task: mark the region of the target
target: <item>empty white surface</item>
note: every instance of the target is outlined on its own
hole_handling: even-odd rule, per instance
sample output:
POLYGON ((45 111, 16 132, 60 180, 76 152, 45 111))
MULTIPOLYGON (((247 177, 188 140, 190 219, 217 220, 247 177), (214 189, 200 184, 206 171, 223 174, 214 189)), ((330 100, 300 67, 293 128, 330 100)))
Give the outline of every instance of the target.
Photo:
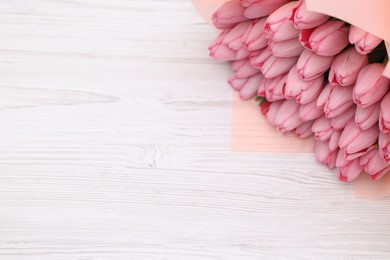
POLYGON ((0 8, 0 260, 110 259, 372 259, 390 259, 390 200, 367 201, 354 198, 351 185, 341 183, 323 167, 315 163, 312 155, 271 155, 231 152, 229 148, 231 93, 225 82, 229 74, 228 67, 208 59, 207 46, 215 33, 200 19, 188 0, 1 0, 0 8))

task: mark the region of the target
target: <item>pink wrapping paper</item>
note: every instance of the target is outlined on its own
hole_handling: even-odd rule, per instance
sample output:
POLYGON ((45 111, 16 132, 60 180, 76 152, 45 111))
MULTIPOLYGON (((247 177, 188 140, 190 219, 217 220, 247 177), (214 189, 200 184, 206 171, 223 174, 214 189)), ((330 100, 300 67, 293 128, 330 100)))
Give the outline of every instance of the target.
MULTIPOLYGON (((233 93, 232 117, 231 140, 231 147, 232 151, 251 152, 284 153, 302 153, 314 151, 314 143, 313 139, 301 140, 291 136, 284 136, 269 125, 261 115, 258 108, 251 102, 242 102, 236 93, 233 93)), ((385 40, 388 53, 390 53, 390 0, 306 0, 307 6, 309 10, 326 14, 341 19, 357 26, 385 40)), ((354 189, 356 198, 375 199, 382 198, 390 195, 390 174, 385 175, 382 179, 373 182, 366 174, 362 174, 354 183, 354 189)), ((192 2, 206 20, 211 24, 211 15, 219 6, 229 0, 192 0, 192 2)), ((390 78, 390 62, 385 69, 384 75, 390 78)))
POLYGON ((212 15, 215 10, 225 2, 229 1, 227 0, 192 0, 194 6, 197 8, 199 12, 206 21, 211 25, 212 25, 211 20, 212 15))
POLYGON ((290 134, 285 135, 278 131, 268 123, 258 108, 256 110, 256 104, 253 100, 245 101, 241 100, 237 92, 233 92, 231 136, 231 150, 237 152, 252 152, 275 153, 310 153, 314 151, 314 138, 309 138, 304 140, 296 138, 294 135, 290 134))

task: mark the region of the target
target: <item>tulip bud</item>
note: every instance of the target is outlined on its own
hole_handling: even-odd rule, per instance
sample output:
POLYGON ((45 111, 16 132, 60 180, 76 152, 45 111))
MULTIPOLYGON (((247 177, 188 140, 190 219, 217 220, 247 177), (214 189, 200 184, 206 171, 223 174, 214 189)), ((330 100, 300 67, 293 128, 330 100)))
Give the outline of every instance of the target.
POLYGON ((320 55, 325 56, 333 56, 337 54, 343 50, 348 44, 348 32, 349 30, 345 23, 341 21, 335 21, 331 20, 314 29, 301 30, 299 38, 304 47, 315 52, 320 55))
POLYGON ((228 45, 222 43, 214 46, 210 51, 210 57, 220 61, 231 61, 236 60, 237 52, 229 48, 228 45))
POLYGON ((378 122, 380 111, 380 103, 378 102, 366 108, 364 108, 357 106, 355 117, 355 121, 358 127, 359 127, 363 130, 365 130, 376 124, 378 122))
POLYGON ((227 45, 232 49, 238 51, 243 46, 242 41, 242 39, 244 35, 252 23, 251 21, 246 21, 238 24, 226 34, 222 42, 227 45))
POLYGON ((307 9, 306 4, 304 0, 300 0, 298 6, 297 4, 293 10, 292 15, 290 19, 294 24, 295 28, 302 30, 303 29, 308 29, 317 27, 321 25, 326 22, 329 18, 329 16, 320 13, 309 11, 307 9))
POLYGON ((208 47, 208 49, 210 52, 218 46, 222 44, 223 40, 228 33, 231 31, 229 30, 225 30, 223 31, 212 41, 208 47))
POLYGON ((296 64, 298 58, 296 57, 287 58, 283 58, 272 56, 271 56, 264 62, 261 68, 261 72, 262 72, 265 78, 272 78, 277 77, 286 73, 296 64))
POLYGON ((369 62, 368 57, 357 52, 355 48, 351 47, 341 53, 337 55, 332 64, 329 75, 329 82, 334 85, 347 86, 353 85, 356 81, 359 73, 369 62))
POLYGON ((332 130, 330 123, 330 120, 324 116, 322 116, 314 121, 312 128, 312 130, 314 134, 316 140, 324 141, 328 141, 330 138, 333 132, 333 128, 332 130))
POLYGON ((241 99, 244 100, 248 100, 256 96, 257 90, 258 92, 258 87, 263 79, 263 77, 260 73, 249 78, 245 84, 244 84, 240 90, 239 94, 241 99))
POLYGON ((313 134, 312 129, 313 121, 307 121, 309 122, 305 122, 300 125, 294 130, 295 134, 298 138, 303 139, 310 137, 313 134))
POLYGON ((341 136, 342 132, 343 131, 338 131, 333 129, 332 133, 330 137, 328 145, 330 150, 337 150, 335 149, 339 148, 338 144, 340 136, 341 136))
POLYGON ((355 115, 356 106, 351 106, 351 107, 341 114, 335 117, 331 118, 331 125, 333 129, 338 130, 343 130, 347 124, 355 115))
POLYGON ((380 129, 383 133, 390 134, 390 110, 389 112, 390 104, 390 93, 387 93, 384 97, 380 103, 380 107, 379 124, 380 129))
POLYGON ((257 69, 261 69, 261 67, 257 66, 257 60, 258 58, 264 50, 267 50, 267 48, 264 48, 259 50, 253 51, 251 52, 249 56, 249 60, 252 66, 253 67, 257 69))
POLYGON ((328 83, 319 96, 317 102, 317 106, 323 108, 325 113, 326 117, 331 118, 335 117, 341 114, 349 109, 353 105, 352 94, 353 88, 352 86, 344 87, 338 86, 334 86, 328 83))
POLYGON ((346 160, 344 151, 340 150, 338 153, 336 163, 337 171, 337 175, 341 182, 342 181, 352 181, 356 179, 359 176, 363 169, 364 168, 360 166, 360 162, 359 159, 350 160, 346 160))
POLYGON ((250 5, 260 1, 261 0, 240 0, 240 1, 242 5, 242 6, 246 7, 250 6, 250 5))
POLYGON ((378 180, 390 170, 389 164, 385 162, 381 156, 379 150, 375 148, 359 158, 360 160, 360 166, 364 169, 366 173, 368 173, 373 180, 378 180))
POLYGON ((284 101, 277 101, 270 103, 270 105, 268 111, 266 115, 266 118, 269 124, 275 127, 276 127, 276 125, 275 121, 277 117, 278 112, 284 101))
POLYGON ((351 44, 355 44, 355 47, 358 52, 362 54, 367 54, 374 50, 383 40, 382 39, 371 34, 353 25, 351 25, 349 35, 349 41, 351 44))
POLYGON ((265 100, 265 98, 261 98, 264 99, 260 102, 259 107, 261 112, 263 116, 266 116, 269 111, 269 110, 271 103, 265 100))
POLYGON ((287 81, 284 90, 285 97, 288 99, 296 99, 298 103, 302 104, 306 104, 311 102, 317 98, 321 92, 323 88, 323 84, 324 78, 320 77, 311 81, 303 81, 299 76, 295 65, 288 74, 287 81))
POLYGON ((266 96, 266 87, 268 83, 268 81, 263 75, 263 79, 259 84, 257 92, 257 96, 264 97, 266 96))
POLYGON ((366 130, 361 130, 355 123, 354 118, 348 122, 348 123, 343 131, 341 136, 339 140, 339 147, 345 151, 347 160, 351 160, 359 157, 366 153, 375 148, 376 142, 378 138, 379 132, 378 126, 375 125, 370 128, 366 130))
POLYGON ((249 57, 250 53, 245 47, 243 47, 237 51, 236 55, 235 60, 239 60, 246 59, 249 57))
POLYGON ((316 149, 315 147, 316 157, 317 161, 322 163, 328 167, 330 169, 334 169, 335 167, 338 151, 338 149, 337 149, 333 151, 330 150, 327 142, 325 142, 317 140, 316 143, 316 149))
POLYGON ((271 57, 272 57, 272 53, 270 52, 268 48, 265 48, 259 53, 257 57, 253 57, 251 60, 251 63, 254 68, 261 69, 266 61, 271 57))
POLYGON ((314 120, 324 115, 324 113, 323 109, 319 109, 316 105, 316 100, 313 100, 312 102, 305 104, 301 105, 300 109, 299 110, 299 118, 304 122, 314 120))
POLYGON ((244 21, 248 20, 247 19, 244 15, 245 9, 238 0, 232 0, 225 3, 213 14, 212 19, 214 26, 219 29, 223 29, 230 28, 234 26, 238 23, 244 21))
POLYGON ((382 133, 382 131, 379 135, 378 146, 379 144, 379 152, 382 157, 386 163, 390 163, 390 135, 385 133, 382 133))
POLYGON ((246 83, 248 79, 249 78, 239 78, 234 74, 229 78, 228 82, 234 90, 239 91, 246 83))
POLYGON ((382 75, 384 70, 384 66, 378 63, 374 63, 366 66, 361 70, 358 76, 353 92, 353 99, 356 104, 361 107, 365 108, 377 102, 388 92, 390 80, 382 75))
POLYGON ((333 56, 321 56, 312 51, 305 49, 300 56, 297 63, 297 70, 299 75, 302 80, 307 80, 307 81, 315 79, 323 75, 330 67, 334 58, 333 56))
POLYGON ((250 19, 254 19, 256 18, 268 16, 272 13, 277 9, 288 2, 292 1, 290 0, 262 0, 260 1, 251 1, 251 4, 247 5, 246 7, 247 7, 245 11, 245 16, 250 19))
POLYGON ((283 75, 282 75, 275 78, 267 79, 264 80, 265 92, 265 96, 268 101, 273 102, 280 100, 284 100, 285 98, 282 92, 282 89, 286 81, 287 75, 287 74, 283 75))
POLYGON ((241 78, 247 78, 259 73, 260 73, 260 70, 252 67, 249 60, 245 60, 245 62, 239 61, 234 61, 232 64, 232 68, 233 66, 235 70, 236 68, 236 77, 241 78), (235 64, 236 63, 238 64, 235 64))
POLYGON ((263 48, 267 46, 268 45, 268 41, 265 37, 266 34, 264 30, 264 24, 266 20, 267 19, 263 18, 252 23, 249 27, 245 33, 242 38, 242 42, 245 47, 250 51, 258 50, 263 48))
POLYGON ((265 32, 271 35, 273 41, 283 41, 295 38, 297 38, 300 32, 296 29, 291 21, 289 21, 289 17, 291 16, 293 9, 297 3, 297 1, 293 1, 286 4, 279 8, 271 14, 269 16, 266 21, 264 26, 265 32))
POLYGON ((234 61, 231 63, 231 67, 234 72, 238 72, 236 71, 239 70, 241 66, 242 66, 248 61, 246 60, 236 60, 238 61, 234 61))
POLYGON ((304 49, 297 37, 292 39, 284 41, 280 41, 276 42, 277 41, 271 41, 268 46, 269 49, 274 56, 279 57, 291 57, 300 56, 304 49))
POLYGON ((299 119, 299 115, 298 113, 300 106, 299 104, 294 101, 296 100, 285 100, 279 110, 275 119, 275 123, 278 130, 282 132, 285 132, 290 131, 299 126, 303 122, 299 119))

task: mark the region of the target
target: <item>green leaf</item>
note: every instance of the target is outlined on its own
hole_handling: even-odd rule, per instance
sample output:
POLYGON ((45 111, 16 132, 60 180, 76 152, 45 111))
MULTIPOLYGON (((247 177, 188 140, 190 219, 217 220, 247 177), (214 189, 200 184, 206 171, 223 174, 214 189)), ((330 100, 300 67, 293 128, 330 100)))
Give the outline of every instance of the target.
POLYGON ((258 106, 260 106, 266 102, 267 101, 266 98, 262 97, 261 98, 260 102, 259 100, 258 106))

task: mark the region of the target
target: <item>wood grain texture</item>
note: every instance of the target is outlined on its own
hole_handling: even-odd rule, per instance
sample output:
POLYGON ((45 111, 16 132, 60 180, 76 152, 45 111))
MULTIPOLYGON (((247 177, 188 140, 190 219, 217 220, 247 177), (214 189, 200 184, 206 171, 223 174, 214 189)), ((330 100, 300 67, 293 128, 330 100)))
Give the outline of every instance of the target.
POLYGON ((190 259, 390 259, 390 199, 371 201, 355 199, 350 185, 338 182, 332 173, 315 163, 312 154, 274 155, 250 153, 234 153, 230 151, 231 93, 225 82, 229 73, 228 66, 209 60, 206 46, 214 34, 195 12, 188 0, 1 0, 0 8, 0 260, 43 260, 190 259))

